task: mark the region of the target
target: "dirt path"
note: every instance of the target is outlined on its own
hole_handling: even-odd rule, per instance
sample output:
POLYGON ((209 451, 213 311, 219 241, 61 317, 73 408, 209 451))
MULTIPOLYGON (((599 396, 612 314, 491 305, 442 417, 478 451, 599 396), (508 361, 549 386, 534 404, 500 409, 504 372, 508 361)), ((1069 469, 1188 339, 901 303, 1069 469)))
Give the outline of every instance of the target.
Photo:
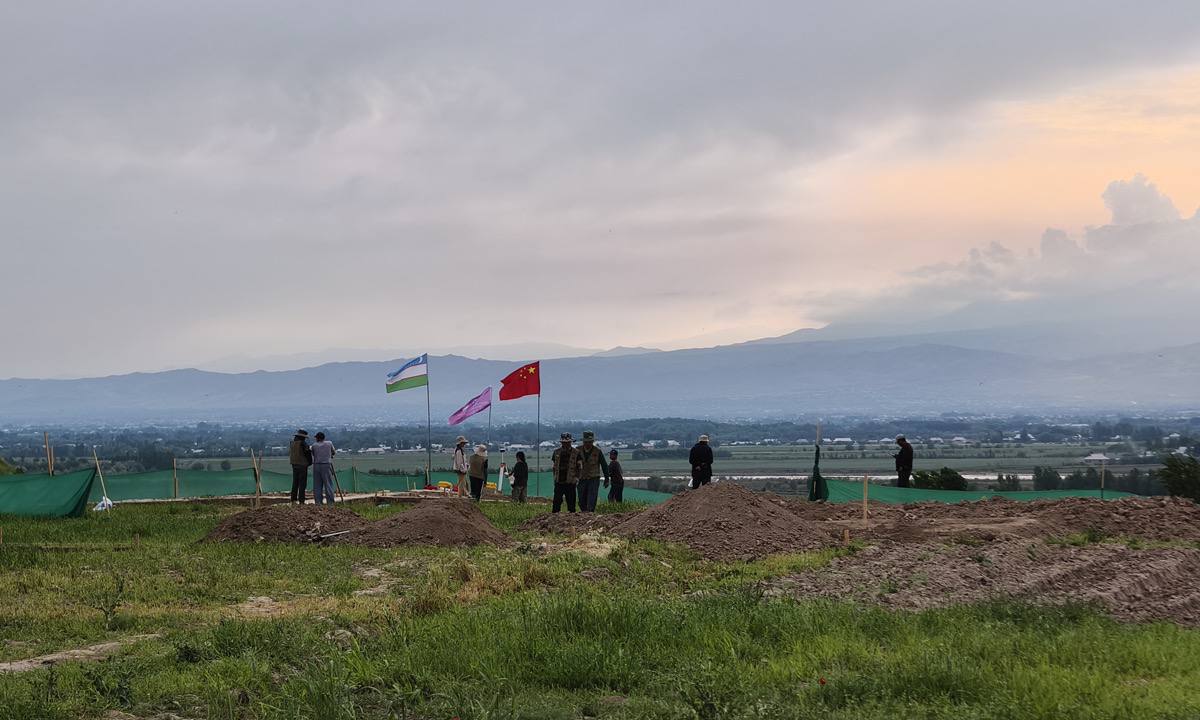
POLYGON ((67 650, 23 660, 0 663, 0 674, 4 674, 25 672, 69 661, 98 661, 114 654, 124 647, 138 642, 158 638, 159 634, 146 634, 133 636, 82 648, 67 650))

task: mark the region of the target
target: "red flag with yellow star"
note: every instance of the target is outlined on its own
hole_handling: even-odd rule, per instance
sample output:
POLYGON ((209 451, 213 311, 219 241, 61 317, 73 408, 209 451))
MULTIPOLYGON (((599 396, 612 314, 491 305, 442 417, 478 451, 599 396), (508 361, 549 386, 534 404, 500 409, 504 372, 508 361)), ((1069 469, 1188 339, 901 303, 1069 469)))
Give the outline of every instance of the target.
POLYGON ((540 360, 523 366, 502 379, 502 387, 499 392, 500 401, 515 399, 530 395, 540 395, 540 360))

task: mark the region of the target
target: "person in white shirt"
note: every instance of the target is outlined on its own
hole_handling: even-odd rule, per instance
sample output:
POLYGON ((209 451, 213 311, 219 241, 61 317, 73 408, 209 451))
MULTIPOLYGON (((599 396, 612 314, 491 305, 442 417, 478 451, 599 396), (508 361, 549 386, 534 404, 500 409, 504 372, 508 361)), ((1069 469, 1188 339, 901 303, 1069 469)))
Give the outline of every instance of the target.
POLYGON ((332 460, 336 452, 334 445, 328 440, 323 432, 318 432, 315 437, 316 441, 311 447, 313 475, 313 495, 315 504, 334 504, 334 480, 332 460))
POLYGON ((465 452, 465 448, 468 442, 466 437, 459 435, 456 440, 456 446, 454 451, 452 467, 458 477, 457 488, 457 492, 460 497, 465 495, 467 491, 467 478, 469 470, 469 462, 465 452))

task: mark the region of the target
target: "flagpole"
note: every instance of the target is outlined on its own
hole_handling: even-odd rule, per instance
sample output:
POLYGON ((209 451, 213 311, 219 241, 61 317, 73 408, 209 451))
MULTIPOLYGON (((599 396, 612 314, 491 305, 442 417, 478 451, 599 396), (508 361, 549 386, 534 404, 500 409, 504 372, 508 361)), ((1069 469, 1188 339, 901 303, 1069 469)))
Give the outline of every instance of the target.
POLYGON ((488 415, 487 445, 490 451, 490 441, 492 429, 492 409, 489 398, 488 415))
POLYGON ((426 486, 432 485, 432 457, 431 434, 431 409, 430 390, 428 378, 428 363, 427 361, 426 378, 427 400, 427 478, 426 486))
POLYGON ((541 395, 539 386, 539 392, 537 396, 537 426, 536 430, 537 456, 536 492, 538 497, 540 497, 540 483, 541 461, 541 455, 540 432, 541 428, 540 417, 540 401, 541 395))

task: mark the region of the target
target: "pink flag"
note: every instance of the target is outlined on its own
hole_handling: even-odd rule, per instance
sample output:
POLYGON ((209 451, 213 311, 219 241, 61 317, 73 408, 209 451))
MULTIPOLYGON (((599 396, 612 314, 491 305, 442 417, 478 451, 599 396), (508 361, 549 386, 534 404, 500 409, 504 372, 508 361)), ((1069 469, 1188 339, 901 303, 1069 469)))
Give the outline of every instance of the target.
POLYGON ((487 409, 491 406, 492 388, 489 386, 477 396, 469 401, 461 408, 452 414, 449 419, 449 425, 456 425, 461 423, 470 417, 487 409))

